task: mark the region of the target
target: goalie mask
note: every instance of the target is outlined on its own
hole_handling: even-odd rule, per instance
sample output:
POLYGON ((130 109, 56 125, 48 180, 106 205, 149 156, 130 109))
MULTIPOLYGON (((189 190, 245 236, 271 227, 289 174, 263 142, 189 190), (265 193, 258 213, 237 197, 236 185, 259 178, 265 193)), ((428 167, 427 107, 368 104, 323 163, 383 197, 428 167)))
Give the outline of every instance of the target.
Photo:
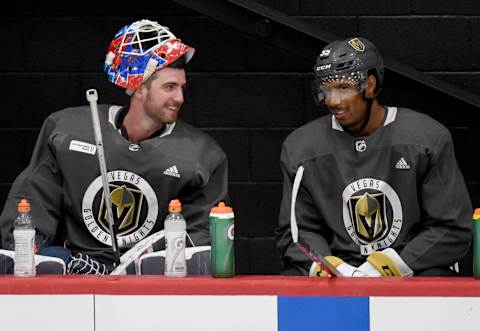
POLYGON ((186 64, 190 61, 194 53, 194 48, 182 43, 168 28, 161 25, 154 21, 146 20, 140 20, 124 27, 116 34, 109 46, 104 65, 104 70, 108 75, 108 80, 113 83, 127 90, 127 94, 131 94, 145 81, 155 72, 171 64, 175 61, 183 57, 186 64))
MULTIPOLYGON (((318 57, 314 69, 315 76, 314 87, 315 97, 317 102, 322 102, 327 94, 335 92, 331 89, 326 88, 323 84, 340 82, 344 85, 354 86, 358 84, 360 88, 356 90, 358 94, 363 92, 365 88, 365 84, 369 74, 375 74, 377 81, 377 87, 376 94, 377 96, 383 83, 384 69, 383 61, 374 44, 364 38, 356 37, 340 41, 335 41, 327 45, 322 51, 318 57)), ((340 90, 336 91, 346 94, 346 90, 340 90)), ((346 98, 351 95, 345 95, 346 98)))

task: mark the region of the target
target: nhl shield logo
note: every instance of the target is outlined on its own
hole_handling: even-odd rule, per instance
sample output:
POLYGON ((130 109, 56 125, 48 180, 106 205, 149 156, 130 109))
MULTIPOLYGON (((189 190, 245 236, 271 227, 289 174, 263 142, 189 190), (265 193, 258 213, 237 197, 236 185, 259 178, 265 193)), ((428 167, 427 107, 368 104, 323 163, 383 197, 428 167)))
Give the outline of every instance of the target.
POLYGON ((358 38, 354 38, 348 41, 348 42, 355 50, 359 52, 363 52, 365 50, 365 46, 358 38))
POLYGON ((355 148, 357 152, 363 152, 367 149, 367 145, 365 140, 357 140, 355 143, 355 148))

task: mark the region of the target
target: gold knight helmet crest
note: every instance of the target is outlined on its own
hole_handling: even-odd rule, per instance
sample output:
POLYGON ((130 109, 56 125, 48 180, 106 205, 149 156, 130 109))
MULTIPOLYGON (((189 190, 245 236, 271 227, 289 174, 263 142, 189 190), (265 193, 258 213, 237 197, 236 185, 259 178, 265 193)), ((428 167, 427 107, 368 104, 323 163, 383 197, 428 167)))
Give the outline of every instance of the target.
POLYGON ((354 38, 348 41, 348 43, 356 50, 360 52, 363 52, 365 50, 365 46, 358 38, 354 38))

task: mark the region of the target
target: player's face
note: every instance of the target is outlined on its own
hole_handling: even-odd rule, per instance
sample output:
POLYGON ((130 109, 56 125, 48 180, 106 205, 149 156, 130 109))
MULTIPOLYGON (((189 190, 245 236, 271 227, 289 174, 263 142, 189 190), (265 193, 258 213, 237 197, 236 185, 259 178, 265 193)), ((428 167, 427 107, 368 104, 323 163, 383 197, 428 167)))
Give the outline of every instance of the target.
POLYGON ((162 124, 167 124, 175 122, 177 118, 177 115, 184 101, 184 90, 186 86, 186 77, 184 69, 166 67, 156 72, 150 85, 148 88, 148 93, 144 102, 144 107, 146 112, 153 120, 162 124))
POLYGON ((361 89, 359 84, 353 84, 343 81, 334 81, 323 84, 321 89, 324 95, 324 100, 325 104, 332 113, 343 128, 349 131, 354 132, 362 126, 368 115, 367 108, 367 103, 362 95, 363 91, 361 89))

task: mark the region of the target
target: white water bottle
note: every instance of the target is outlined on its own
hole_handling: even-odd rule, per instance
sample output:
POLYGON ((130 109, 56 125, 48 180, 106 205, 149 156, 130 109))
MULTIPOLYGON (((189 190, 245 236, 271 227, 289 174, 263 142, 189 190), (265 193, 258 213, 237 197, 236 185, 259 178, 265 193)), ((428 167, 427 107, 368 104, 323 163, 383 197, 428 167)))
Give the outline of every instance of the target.
POLYGON ((186 226, 186 221, 181 213, 182 209, 180 201, 177 199, 169 201, 169 213, 166 218, 164 223, 165 239, 165 248, 166 252, 165 259, 165 265, 164 274, 168 277, 185 277, 187 274, 187 270, 185 254, 186 226))
POLYGON ((14 270, 14 275, 20 277, 34 277, 36 273, 34 245, 35 237, 35 231, 30 214, 30 205, 27 199, 21 199, 17 206, 18 212, 18 216, 14 223, 14 229, 13 233, 15 245, 14 270))

